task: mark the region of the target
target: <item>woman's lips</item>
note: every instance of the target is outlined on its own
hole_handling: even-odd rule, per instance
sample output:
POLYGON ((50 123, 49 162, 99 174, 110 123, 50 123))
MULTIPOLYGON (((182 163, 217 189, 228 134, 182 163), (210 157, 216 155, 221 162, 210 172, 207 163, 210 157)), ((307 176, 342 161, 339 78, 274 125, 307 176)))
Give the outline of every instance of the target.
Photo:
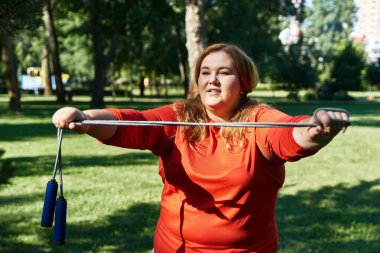
POLYGON ((211 94, 215 94, 216 95, 221 93, 221 90, 219 89, 209 89, 208 88, 207 93, 211 94))

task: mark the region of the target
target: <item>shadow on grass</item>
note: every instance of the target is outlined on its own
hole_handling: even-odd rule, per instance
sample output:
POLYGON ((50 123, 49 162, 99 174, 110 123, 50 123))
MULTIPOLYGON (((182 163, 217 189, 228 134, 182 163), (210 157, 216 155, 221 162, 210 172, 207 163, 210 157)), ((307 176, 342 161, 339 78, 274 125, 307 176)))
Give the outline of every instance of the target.
POLYGON ((67 230, 67 245, 65 245, 65 252, 78 252, 78 249, 82 249, 88 252, 98 252, 102 249, 108 249, 109 252, 142 252, 151 250, 153 247, 153 236, 160 208, 158 203, 137 203, 124 210, 119 210, 113 214, 105 218, 105 221, 101 221, 100 224, 86 224, 70 225, 67 230))
MULTIPOLYGON (((277 211, 277 217, 280 234, 280 252, 361 252, 365 253, 380 252, 380 192, 377 187, 380 183, 380 179, 370 181, 363 181, 353 187, 342 184, 330 187, 325 187, 315 191, 302 191, 294 195, 288 195, 280 196, 277 211)), ((52 242, 53 229, 41 229, 38 224, 31 224, 32 215, 26 212, 21 215, 14 215, 7 217, 0 217, 0 248, 1 252, 102 252, 148 252, 152 247, 152 239, 159 211, 159 203, 136 203, 126 209, 118 210, 108 216, 101 217, 88 223, 72 223, 68 217, 66 245, 62 246, 55 246, 52 242), (38 240, 33 243, 23 243, 16 239, 21 233, 26 237, 36 235, 38 240), (17 224, 25 224, 24 228, 17 224)), ((22 196, 17 198, 16 204, 33 199, 37 201, 37 196, 22 196)), ((9 203, 10 198, 3 200, 0 204, 9 203)), ((103 205, 109 205, 105 201, 103 205)))
POLYGON ((52 123, 24 124, 9 124, 5 123, 5 124, 0 125, 0 139, 3 141, 23 141, 32 138, 55 138, 57 131, 55 127, 52 123))
POLYGON ((317 109, 322 107, 333 108, 341 108, 345 109, 349 112, 351 116, 355 116, 374 115, 374 116, 379 115, 380 111, 380 103, 378 102, 369 103, 347 102, 340 102, 316 101, 317 102, 282 102, 274 103, 274 107, 279 109, 291 115, 305 114, 310 115, 317 109))
MULTIPOLYGON (((294 195, 288 195, 280 196, 277 210, 280 235, 280 252, 360 252, 367 253, 380 252, 380 242, 379 238, 380 230, 380 193, 378 189, 374 188, 380 184, 380 179, 370 181, 363 181, 356 185, 352 186, 341 184, 331 187, 325 187, 315 191, 302 191, 294 195)), ((36 214, 26 212, 6 217, 0 217, 0 251, 6 253, 35 252, 148 252, 152 247, 152 240, 157 218, 159 214, 159 203, 133 203, 129 208, 119 210, 107 216, 99 217, 95 220, 80 223, 70 222, 70 213, 68 217, 66 242, 65 246, 55 246, 52 240, 53 229, 43 229, 38 224, 30 222, 36 214), (38 240, 29 243, 14 239, 20 237, 28 237, 37 235, 38 240)), ((40 197, 25 195, 17 198, 15 204, 21 204, 40 197)), ((10 199, 2 199, 0 204, 9 204, 10 199)), ((107 205, 106 200, 102 205, 107 205)))
POLYGON ((6 206, 15 205, 22 205, 28 203, 33 203, 43 200, 43 194, 25 194, 21 195, 17 194, 18 195, 13 195, 1 196, 0 199, 0 205, 2 208, 6 208, 6 206))
POLYGON ((302 191, 293 196, 291 195, 280 196, 277 209, 277 218, 280 235, 280 249, 285 250, 279 252, 380 252, 380 191, 372 188, 380 185, 380 179, 372 181, 362 181, 357 185, 351 187, 341 184, 330 187, 325 187, 316 191, 302 191))
MULTIPOLYGON (((91 109, 90 102, 86 102, 76 101, 69 103, 65 105, 60 105, 54 102, 50 101, 39 100, 38 97, 33 101, 22 101, 22 111, 19 116, 11 115, 6 113, 3 115, 10 119, 19 117, 36 118, 51 118, 55 111, 61 108, 66 106, 75 107, 79 109, 84 110, 91 109)), ((175 97, 167 99, 162 98, 160 99, 146 97, 143 101, 136 99, 133 101, 115 101, 107 103, 106 107, 125 108, 143 110, 149 109, 169 104, 177 100, 182 100, 179 98, 175 98, 175 97)), ((0 104, 0 108, 6 106, 0 104)), ((6 112, 6 110, 3 111, 6 112)))
POLYGON ((36 253, 43 252, 100 252, 104 251, 111 252, 146 252, 152 249, 153 245, 153 235, 159 213, 159 203, 137 203, 124 210, 119 210, 107 217, 100 217, 101 220, 90 223, 86 223, 74 224, 70 223, 70 217, 68 217, 66 237, 66 244, 61 246, 55 245, 53 241, 54 228, 42 228, 37 224, 31 224, 32 228, 28 228, 28 232, 37 235, 38 241, 31 243, 23 243, 19 241, 13 241, 13 238, 26 233, 25 231, 19 231, 13 227, 17 223, 28 222, 26 217, 20 217, 14 216, 0 220, 0 250, 4 253, 27 253, 32 252, 36 253))
MULTIPOLYGON (((124 166, 132 166, 157 165, 158 157, 149 152, 138 151, 134 152, 132 151, 121 155, 105 156, 64 156, 62 160, 62 165, 64 174, 68 174, 73 169, 91 166, 91 167, 124 166)), ((56 156, 25 156, 23 157, 12 158, 16 168, 15 176, 45 175, 51 175, 53 171, 56 156)))

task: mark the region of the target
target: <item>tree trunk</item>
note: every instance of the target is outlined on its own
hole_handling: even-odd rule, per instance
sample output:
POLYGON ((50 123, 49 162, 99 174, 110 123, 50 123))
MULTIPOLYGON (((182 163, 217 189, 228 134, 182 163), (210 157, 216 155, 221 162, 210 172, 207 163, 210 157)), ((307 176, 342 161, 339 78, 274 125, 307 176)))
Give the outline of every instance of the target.
POLYGON ((10 37, 2 37, 2 61, 4 62, 5 70, 5 80, 8 92, 9 100, 9 105, 8 110, 12 113, 17 113, 21 112, 20 91, 18 87, 17 69, 14 54, 14 50, 12 40, 10 37))
POLYGON ((179 70, 182 84, 183 84, 184 90, 184 98, 190 97, 189 96, 189 79, 188 74, 186 71, 186 60, 181 53, 179 49, 175 50, 177 51, 178 65, 179 70))
MULTIPOLYGON (((94 59, 93 61, 95 70, 95 74, 93 83, 91 107, 97 108, 104 107, 104 88, 107 81, 107 71, 110 65, 114 58, 115 52, 126 24, 126 20, 124 18, 123 22, 114 25, 113 33, 109 47, 109 50, 107 55, 104 54, 104 50, 106 46, 103 38, 102 33, 99 17, 99 2, 100 1, 96 0, 91 1, 92 15, 92 35, 94 51, 94 59)), ((132 1, 125 0, 124 4, 120 11, 122 15, 126 15, 132 1)))
POLYGON ((53 67, 55 81, 57 94, 57 102, 61 104, 66 104, 65 96, 65 92, 64 87, 62 81, 62 74, 59 55, 59 47, 54 24, 50 0, 47 0, 47 4, 44 8, 44 19, 45 29, 47 30, 48 34, 49 47, 51 51, 53 67))
POLYGON ((42 74, 41 79, 42 77, 42 82, 44 86, 44 95, 48 96, 53 94, 52 89, 51 79, 50 75, 49 58, 48 44, 46 43, 45 43, 43 48, 41 70, 42 74))
POLYGON ((204 43, 205 39, 203 35, 202 29, 202 12, 201 14, 203 4, 201 0, 187 0, 186 3, 185 26, 186 34, 186 47, 188 52, 189 74, 190 75, 189 80, 188 97, 194 97, 197 93, 197 89, 196 80, 194 80, 194 73, 196 61, 199 56, 204 48, 204 43))
POLYGON ((184 98, 187 98, 188 94, 189 86, 189 81, 186 67, 187 65, 187 60, 186 58, 181 51, 181 45, 182 41, 181 40, 181 36, 180 27, 177 25, 172 27, 172 34, 176 41, 176 53, 178 61, 178 68, 181 79, 182 85, 183 83, 184 93, 184 98))
POLYGON ((103 65, 104 63, 103 45, 102 44, 101 30, 99 18, 99 2, 100 1, 96 0, 91 1, 92 13, 92 36, 94 52, 93 65, 94 63, 94 78, 92 90, 92 94, 91 107, 95 108, 104 107, 104 85, 106 81, 106 72, 103 65))

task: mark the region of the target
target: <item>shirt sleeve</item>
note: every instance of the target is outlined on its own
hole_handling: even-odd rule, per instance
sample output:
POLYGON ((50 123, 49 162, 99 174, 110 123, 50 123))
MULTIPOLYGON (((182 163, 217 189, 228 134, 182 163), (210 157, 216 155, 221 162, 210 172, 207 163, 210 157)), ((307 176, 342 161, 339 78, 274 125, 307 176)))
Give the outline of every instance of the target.
MULTIPOLYGON (((118 126, 114 135, 109 139, 102 141, 104 144, 133 149, 150 150, 157 155, 162 155, 172 147, 174 140, 176 130, 176 126, 118 126)), ((107 110, 113 113, 117 120, 146 121, 176 121, 175 113, 172 105, 168 105, 144 111, 139 111, 132 109, 124 109, 108 108, 107 110)))
MULTIPOLYGON (((293 137, 293 127, 289 127, 285 128, 256 128, 256 142, 262 154, 269 160, 276 163, 284 163, 287 161, 296 161, 302 158, 315 154, 317 151, 306 150, 295 141, 293 137)), ((295 123, 309 117, 308 115, 291 116, 272 108, 268 107, 259 109, 255 115, 255 121, 260 122, 272 122, 295 123)))

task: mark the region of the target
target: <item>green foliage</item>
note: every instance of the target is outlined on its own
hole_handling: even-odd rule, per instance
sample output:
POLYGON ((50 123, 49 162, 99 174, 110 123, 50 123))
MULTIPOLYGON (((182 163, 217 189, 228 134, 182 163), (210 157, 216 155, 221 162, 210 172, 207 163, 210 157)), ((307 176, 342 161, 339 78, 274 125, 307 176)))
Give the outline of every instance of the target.
POLYGON ((364 51, 356 45, 355 45, 350 41, 344 41, 334 46, 335 54, 331 58, 331 62, 327 66, 322 76, 322 82, 318 89, 318 97, 321 99, 331 99, 348 100, 353 99, 348 95, 348 91, 355 91, 362 90, 362 75, 365 65, 364 51))
POLYGON ((317 59, 321 57, 321 60, 326 63, 330 62, 330 58, 333 54, 333 50, 332 46, 342 40, 346 40, 351 32, 353 27, 353 23, 355 19, 355 5, 353 0, 344 1, 338 0, 312 0, 312 6, 307 8, 305 22, 303 23, 305 32, 304 34, 307 39, 313 46, 313 51, 317 59))
POLYGON ((89 7, 80 2, 76 1, 68 1, 55 6, 54 13, 55 20, 54 20, 60 48, 60 58, 62 70, 74 78, 70 81, 72 82, 89 80, 93 78, 93 67, 92 69, 93 59, 92 42, 90 34, 90 22, 89 7))
MULTIPOLYGON (((316 68, 327 69, 327 63, 332 60, 333 52, 332 45, 347 37, 351 29, 354 6, 352 1, 327 0, 329 1, 313 0, 313 7, 304 13, 305 1, 302 1, 301 9, 296 9, 291 0, 275 1, 226 1, 204 0, 204 27, 208 45, 215 42, 230 42, 240 46, 256 61, 262 81, 278 82, 287 90, 291 91, 291 95, 297 97, 300 89, 314 87, 317 78, 316 68), (296 16, 304 27, 302 37, 299 44, 291 46, 288 51, 284 51, 278 36, 284 25, 281 21, 280 17, 296 16), (321 68, 317 62, 323 63, 321 68)), ((187 51, 185 45, 185 0, 160 0, 154 1, 136 0, 131 2, 128 12, 123 9, 124 1, 98 1, 99 30, 101 35, 98 41, 101 45, 104 61, 111 57, 110 52, 116 36, 119 42, 110 65, 102 67, 107 71, 107 85, 117 79, 134 82, 143 75, 156 80, 163 76, 175 80, 179 80, 179 65, 186 67, 187 51), (123 24, 122 28, 118 29, 119 24, 123 24)), ((92 36, 91 1, 70 0, 64 2, 54 1, 53 9, 60 49, 60 57, 63 71, 70 74, 72 82, 89 84, 94 78, 94 43, 92 36)), ((43 27, 22 33, 16 39, 16 50, 22 72, 29 66, 40 66, 44 38, 43 27)), ((44 1, 29 0, 18 6, 18 15, 23 12, 34 15, 24 15, 29 30, 42 23, 42 15, 41 11, 44 1)), ((11 6, 22 1, 7 0, 2 2, 0 6, 11 6)), ((322 81, 331 78, 331 72, 329 72, 322 81)))
POLYGON ((380 89, 380 57, 379 59, 378 57, 377 62, 372 62, 369 64, 368 65, 366 71, 366 79, 370 85, 379 87, 380 89))
MULTIPOLYGON (((186 68, 187 51, 185 45, 185 10, 186 2, 182 0, 165 0, 149 1, 140 0, 133 1, 127 13, 123 12, 124 1, 99 1, 98 14, 100 22, 97 28, 102 32, 98 42, 102 45, 104 55, 108 54, 115 36, 118 24, 126 23, 120 33, 120 40, 107 74, 108 80, 114 80, 120 78, 127 80, 139 79, 141 75, 149 76, 151 80, 164 75, 178 81, 180 63, 186 68)), ((277 67, 282 65, 278 59, 282 56, 283 49, 278 38, 280 28, 279 15, 287 15, 295 12, 293 4, 289 1, 265 1, 261 2, 243 1, 210 1, 204 1, 205 30, 209 43, 224 41, 234 43, 244 48, 254 59, 258 66, 262 80, 269 79, 279 72, 277 67)), ((94 53, 92 37, 91 14, 91 1, 74 1, 55 2, 53 9, 60 49, 60 57, 63 71, 69 73, 73 81, 87 81, 92 79, 94 75, 94 53)), ((41 62, 44 33, 42 29, 36 31, 25 33, 17 38, 17 54, 23 71, 30 66, 39 66, 41 62)))
POLYGON ((10 178, 14 175, 14 171, 15 169, 13 165, 11 160, 7 159, 3 159, 2 156, 4 155, 5 151, 4 149, 0 148, 0 191, 6 185, 10 183, 10 178))
POLYGON ((18 34, 14 37, 15 43, 15 51, 17 58, 19 71, 25 75, 27 67, 41 67, 41 58, 42 52, 44 45, 43 32, 43 27, 40 27, 32 31, 23 31, 18 34))
POLYGON ((268 77, 276 66, 276 62, 280 53, 283 51, 278 35, 280 31, 279 15, 285 15, 286 8, 293 5, 289 3, 286 4, 282 1, 255 1, 246 0, 242 1, 205 1, 205 10, 204 14, 205 32, 208 44, 219 42, 228 42, 237 44, 245 50, 253 59, 257 65, 262 79, 268 77))
MULTIPOLYGON (((164 0, 158 1, 133 1, 127 13, 123 9, 124 1, 99 1, 98 13, 100 21, 97 29, 101 30, 101 37, 99 42, 102 46, 104 55, 108 54, 113 40, 120 35, 120 42, 117 47, 114 58, 108 71, 109 80, 120 78, 138 78, 142 69, 148 75, 174 74, 178 76, 178 60, 176 50, 180 50, 185 55, 184 39, 179 38, 172 33, 174 27, 179 26, 178 30, 184 30, 184 13, 176 13, 174 4, 164 0), (115 33, 119 25, 126 22, 121 31, 115 33)), ((87 1, 68 1, 67 3, 58 5, 55 11, 56 23, 60 45, 62 67, 78 81, 92 79, 94 74, 93 63, 94 51, 92 38, 91 15, 91 3, 87 1)))
POLYGON ((313 89, 307 89, 305 93, 303 94, 302 99, 303 100, 308 101, 317 100, 318 98, 316 91, 313 89))
POLYGON ((9 35, 14 35, 14 33, 25 30, 32 30, 42 24, 41 18, 42 14, 42 7, 44 3, 44 0, 28 0, 24 1, 20 0, 2 0, 0 3, 0 36, 9 35))
POLYGON ((361 90, 361 73, 364 68, 365 64, 364 54, 362 50, 349 41, 349 42, 342 43, 336 48, 336 53, 333 57, 332 61, 331 78, 333 81, 334 91, 338 91, 361 90))
POLYGON ((299 43, 297 44, 289 45, 289 49, 283 59, 283 63, 281 66, 281 71, 279 77, 279 81, 285 83, 282 88, 286 90, 290 91, 290 95, 297 99, 298 97, 298 92, 302 89, 310 88, 314 88, 316 81, 317 77, 317 73, 315 67, 314 61, 308 47, 299 43))
MULTIPOLYGON (((130 60, 129 64, 137 63, 144 68, 145 74, 156 75, 167 74, 165 75, 178 74, 178 70, 179 60, 177 56, 177 51, 180 50, 182 55, 186 55, 184 34, 174 32, 184 30, 184 12, 179 13, 175 11, 175 7, 165 0, 158 0, 156 1, 138 1, 132 7, 129 24, 130 22, 131 35, 135 34, 137 38, 127 37, 125 43, 122 43, 120 50, 130 55, 130 60), (134 43, 132 47, 127 45, 128 41, 134 43)), ((124 59, 118 58, 118 62, 124 59)), ((120 56, 125 55, 120 53, 120 56)))

